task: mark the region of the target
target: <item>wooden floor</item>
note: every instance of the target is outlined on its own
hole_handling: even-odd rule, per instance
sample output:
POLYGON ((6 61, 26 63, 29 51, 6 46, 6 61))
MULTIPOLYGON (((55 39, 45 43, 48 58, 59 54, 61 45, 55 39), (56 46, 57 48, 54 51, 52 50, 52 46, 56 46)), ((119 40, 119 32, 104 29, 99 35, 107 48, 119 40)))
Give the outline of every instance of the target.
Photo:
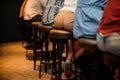
MULTIPOLYGON (((49 70, 46 74, 43 70, 41 79, 38 78, 39 74, 38 70, 34 70, 33 67, 33 60, 26 59, 25 55, 26 51, 22 46, 22 42, 7 42, 9 43, 4 43, 0 44, 0 80, 51 80, 51 70, 49 70)), ((66 80, 64 76, 64 72, 62 75, 62 80, 66 80)), ((28 53, 32 54, 32 50, 31 52, 28 53)), ((39 65, 39 60, 37 64, 39 65)))

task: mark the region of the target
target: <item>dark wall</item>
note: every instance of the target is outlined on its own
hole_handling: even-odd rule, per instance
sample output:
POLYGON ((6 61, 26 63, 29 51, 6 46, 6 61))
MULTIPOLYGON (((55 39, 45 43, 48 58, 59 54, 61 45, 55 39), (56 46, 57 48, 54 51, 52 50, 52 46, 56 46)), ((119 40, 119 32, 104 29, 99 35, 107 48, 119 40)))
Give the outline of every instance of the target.
POLYGON ((0 3, 0 20, 1 18, 0 23, 0 42, 4 42, 17 41, 21 41, 22 39, 22 32, 21 27, 19 21, 19 13, 20 7, 22 3, 22 0, 11 0, 13 1, 9 0, 2 0, 0 3))

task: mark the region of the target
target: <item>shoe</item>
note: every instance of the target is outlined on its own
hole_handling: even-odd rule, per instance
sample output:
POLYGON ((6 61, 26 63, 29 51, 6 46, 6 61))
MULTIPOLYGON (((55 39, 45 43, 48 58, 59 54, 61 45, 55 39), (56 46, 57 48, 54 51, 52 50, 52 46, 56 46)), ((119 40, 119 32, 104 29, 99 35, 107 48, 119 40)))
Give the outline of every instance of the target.
POLYGON ((76 76, 74 73, 74 71, 72 67, 72 64, 68 63, 65 63, 64 71, 65 75, 65 77, 67 77, 69 79, 75 78, 76 76))

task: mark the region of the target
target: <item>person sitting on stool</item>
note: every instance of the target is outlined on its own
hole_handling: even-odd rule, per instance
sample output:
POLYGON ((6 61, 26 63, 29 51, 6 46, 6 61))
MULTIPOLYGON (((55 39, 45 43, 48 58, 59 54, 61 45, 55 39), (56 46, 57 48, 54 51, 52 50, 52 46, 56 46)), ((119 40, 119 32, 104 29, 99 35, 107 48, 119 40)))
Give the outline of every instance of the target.
MULTIPOLYGON (((77 0, 72 1, 74 0, 65 0, 64 3, 63 9, 62 7, 59 12, 56 16, 54 20, 54 28, 59 29, 67 30, 73 32, 73 28, 74 18, 74 14, 77 4, 77 0)), ((71 66, 73 62, 73 51, 71 42, 69 42, 68 47, 69 47, 68 50, 68 55, 64 65, 64 69, 65 75, 67 78, 72 78, 76 76, 72 73, 72 66, 71 66)), ((74 43, 76 49, 75 52, 76 56, 78 56, 78 54, 82 54, 84 51, 84 49, 80 48, 79 49, 78 43, 79 42, 75 41, 75 45, 74 43)))
MULTIPOLYGON (((105 8, 102 18, 102 19, 99 26, 97 36, 97 44, 100 50, 101 49, 103 51, 107 51, 111 53, 113 55, 120 57, 120 8, 119 4, 120 6, 120 1, 118 0, 112 1, 114 0, 108 0, 108 1, 105 8)), ((118 70, 116 67, 115 74, 119 75, 118 74, 118 70)))

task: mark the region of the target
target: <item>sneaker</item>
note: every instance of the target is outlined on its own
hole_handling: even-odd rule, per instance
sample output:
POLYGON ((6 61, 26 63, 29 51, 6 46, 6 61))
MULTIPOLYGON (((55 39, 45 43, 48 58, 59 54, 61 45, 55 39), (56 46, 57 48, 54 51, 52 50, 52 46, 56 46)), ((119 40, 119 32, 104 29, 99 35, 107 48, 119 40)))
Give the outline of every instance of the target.
POLYGON ((75 78, 77 76, 73 73, 72 64, 68 63, 65 63, 64 71, 65 75, 65 77, 67 77, 69 79, 75 78))

